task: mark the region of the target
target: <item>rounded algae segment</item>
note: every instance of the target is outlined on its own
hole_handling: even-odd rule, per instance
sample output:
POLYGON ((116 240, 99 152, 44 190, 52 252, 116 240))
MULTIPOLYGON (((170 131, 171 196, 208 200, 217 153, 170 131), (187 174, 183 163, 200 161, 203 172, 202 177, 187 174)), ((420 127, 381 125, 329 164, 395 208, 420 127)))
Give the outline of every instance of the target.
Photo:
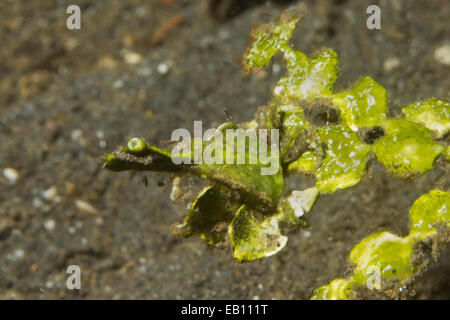
POLYGON ((377 141, 374 145, 374 151, 379 162, 395 176, 399 178, 407 178, 432 169, 435 158, 444 151, 444 146, 434 142, 431 131, 421 125, 402 119, 390 119, 381 124, 387 134, 377 141))
POLYGON ((450 102, 445 100, 435 99, 430 99, 420 103, 410 105, 402 109, 402 113, 405 119, 421 124, 434 133, 437 139, 443 138, 450 130, 450 102))

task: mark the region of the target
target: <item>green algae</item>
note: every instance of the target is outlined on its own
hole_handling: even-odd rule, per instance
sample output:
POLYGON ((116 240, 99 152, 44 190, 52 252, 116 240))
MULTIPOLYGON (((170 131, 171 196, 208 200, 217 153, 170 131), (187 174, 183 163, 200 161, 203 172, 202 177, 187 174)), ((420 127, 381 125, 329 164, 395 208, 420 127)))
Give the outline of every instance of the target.
POLYGON ((279 228, 279 216, 265 217, 251 209, 244 204, 238 211, 230 224, 228 232, 232 245, 234 258, 239 261, 251 261, 274 255, 282 249, 287 244, 287 237, 282 235, 279 228))
POLYGON ((381 232, 372 235, 364 239, 355 246, 350 253, 350 258, 351 262, 356 264, 353 276, 353 282, 357 285, 364 285, 371 275, 369 267, 375 267, 380 270, 382 278, 391 279, 397 277, 401 279, 406 279, 411 276, 415 270, 411 264, 411 258, 413 251, 413 239, 407 237, 403 238, 394 235, 388 232, 381 232))
POLYGON ((445 100, 435 99, 429 99, 429 100, 402 108, 402 114, 405 119, 424 125, 427 128, 434 133, 437 139, 444 137, 450 130, 450 102, 445 100))
POLYGON ((292 174, 314 174, 316 170, 320 165, 321 161, 320 157, 313 151, 309 151, 304 152, 298 159, 292 162, 288 165, 288 172, 292 174))
POLYGON ((366 127, 371 128, 378 125, 387 118, 387 100, 386 89, 369 77, 364 77, 353 87, 349 90, 337 94, 333 97, 332 102, 339 107, 342 119, 353 131, 357 131, 359 128, 366 127))
POLYGON ((307 139, 307 133, 312 127, 310 123, 306 119, 304 113, 303 108, 297 104, 289 103, 290 104, 285 104, 278 107, 278 112, 280 116, 282 135, 283 139, 280 143, 280 154, 283 158, 294 146, 299 139, 303 141, 307 139))
MULTIPOLYGON (((374 275, 379 277, 380 282, 390 281, 402 285, 419 275, 419 271, 424 267, 420 265, 420 261, 413 258, 417 243, 424 243, 438 235, 437 224, 442 223, 448 231, 450 227, 450 193, 435 189, 421 196, 415 201, 410 210, 409 215, 411 222, 411 226, 409 234, 403 238, 388 232, 380 232, 369 236, 359 242, 350 253, 350 261, 355 265, 352 276, 346 279, 336 279, 325 285, 314 290, 311 299, 349 299, 353 290, 358 287, 369 287, 368 283, 374 275)), ((382 292, 384 286, 379 283, 379 287, 371 288, 382 292)))
POLYGON ((301 52, 290 49, 283 54, 287 65, 288 76, 281 78, 274 88, 273 92, 275 98, 285 101, 296 99, 301 99, 309 101, 318 97, 328 97, 332 95, 333 85, 337 78, 338 70, 338 60, 336 52, 330 49, 323 50, 310 58, 308 58, 301 52))
POLYGON ((443 146, 433 141, 432 135, 430 131, 422 126, 406 120, 400 119, 390 119, 381 124, 386 133, 386 135, 377 141, 374 145, 374 151, 379 162, 395 176, 399 178, 408 178, 432 169, 434 161, 444 150, 443 146))
POLYGON ((369 146, 360 141, 356 133, 351 130, 348 126, 344 125, 329 127, 322 127, 318 129, 318 135, 321 142, 325 144, 325 156, 320 167, 315 171, 316 181, 316 185, 321 193, 333 193, 339 189, 345 189, 357 184, 365 173, 366 167, 366 159, 371 150, 369 146))
POLYGON ((178 228, 183 230, 183 236, 187 237, 198 234, 208 244, 213 245, 225 241, 227 229, 222 226, 228 226, 237 211, 241 205, 236 195, 231 190, 215 185, 209 185, 202 189, 188 208, 187 215, 183 224, 178 228))
POLYGON ((255 68, 261 68, 267 65, 273 56, 275 54, 280 51, 284 51, 289 48, 289 42, 298 20, 295 16, 290 13, 285 11, 277 22, 264 25, 254 29, 251 35, 252 43, 245 55, 242 61, 242 65, 245 71, 248 72, 255 68))
POLYGON ((313 300, 344 300, 348 299, 351 292, 353 288, 353 284, 350 280, 346 279, 335 279, 328 284, 315 289, 314 290, 312 295, 310 299, 313 300))
POLYGON ((411 230, 410 234, 415 237, 422 238, 429 236, 436 233, 436 228, 435 223, 440 222, 446 224, 447 228, 450 228, 450 193, 438 190, 433 190, 422 196, 415 201, 410 211, 411 226, 411 230))

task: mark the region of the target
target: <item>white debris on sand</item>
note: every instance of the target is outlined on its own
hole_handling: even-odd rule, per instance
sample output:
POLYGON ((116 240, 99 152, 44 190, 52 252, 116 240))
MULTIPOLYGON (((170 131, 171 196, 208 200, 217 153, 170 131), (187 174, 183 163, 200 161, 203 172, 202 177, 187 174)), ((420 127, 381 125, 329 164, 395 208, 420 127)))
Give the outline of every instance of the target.
POLYGON ((17 181, 20 177, 20 175, 18 171, 12 168, 6 168, 3 170, 3 174, 7 180, 8 180, 10 184, 16 184, 17 181))
POLYGON ((22 249, 16 249, 15 251, 14 249, 13 255, 15 259, 20 260, 24 257, 24 250, 22 249))
POLYGON ((281 65, 277 63, 274 63, 272 67, 272 70, 274 74, 279 74, 282 69, 281 65))
POLYGON ((92 214, 97 214, 98 212, 98 210, 90 204, 82 200, 78 199, 74 201, 76 202, 75 203, 76 207, 82 211, 92 214))
POLYGON ((445 65, 450 66, 450 44, 445 44, 435 49, 434 54, 434 58, 437 62, 445 65))
POLYGON ((396 57, 388 57, 383 63, 383 70, 387 73, 388 73, 399 67, 401 63, 400 64, 400 59, 396 57))
POLYGON ((72 131, 71 136, 71 137, 73 141, 78 143, 83 146, 86 144, 86 141, 84 137, 83 138, 83 133, 81 129, 76 129, 72 131))
POLYGON ((136 64, 142 61, 142 56, 137 53, 129 51, 125 51, 123 55, 124 59, 124 61, 128 64, 132 64, 130 65, 136 64))
POLYGON ((71 137, 73 141, 77 141, 81 138, 82 134, 82 131, 80 129, 76 129, 72 131, 71 136, 71 137))
POLYGON ((162 62, 158 64, 157 69, 158 73, 162 75, 167 74, 169 72, 173 65, 173 62, 169 60, 168 61, 162 62))
POLYGON ((42 192, 42 196, 45 200, 58 203, 59 201, 60 203, 61 199, 58 193, 56 186, 53 186, 48 189, 42 192))
POLYGON ((56 225, 55 220, 51 219, 49 220, 47 220, 44 224, 45 229, 48 231, 52 231, 54 230, 56 225))
POLYGON ((182 189, 180 187, 181 180, 180 177, 176 177, 173 181, 173 184, 169 197, 171 201, 176 201, 180 199, 182 197, 183 193, 182 189))
POLYGON ((307 239, 311 237, 312 233, 310 231, 306 230, 303 232, 303 235, 304 239, 307 239))

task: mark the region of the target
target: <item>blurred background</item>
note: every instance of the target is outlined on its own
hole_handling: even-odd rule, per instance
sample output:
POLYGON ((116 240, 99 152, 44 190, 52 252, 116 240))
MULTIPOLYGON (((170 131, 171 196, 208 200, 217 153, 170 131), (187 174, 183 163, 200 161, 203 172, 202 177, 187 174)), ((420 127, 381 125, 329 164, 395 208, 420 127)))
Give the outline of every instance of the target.
MULTIPOLYGON (((236 264, 228 250, 210 250, 197 238, 180 241, 170 235, 169 227, 184 218, 185 205, 169 202, 170 178, 164 175, 108 172, 102 169, 102 156, 137 135, 163 148, 175 128, 192 129, 194 120, 203 120, 204 128, 215 126, 226 120, 225 107, 236 122, 250 120, 257 107, 269 101, 272 87, 285 71, 281 59, 277 58, 266 69, 244 78, 238 62, 248 43, 248 35, 254 26, 277 19, 283 8, 293 6, 308 12, 295 31, 292 42, 298 50, 311 54, 323 47, 332 47, 339 55, 342 70, 335 89, 343 90, 364 75, 368 75, 387 88, 391 116, 398 115, 401 107, 425 98, 450 96, 449 61, 450 2, 446 0, 372 0, 239 1, 235 0, 144 0, 73 1, 55 0, 1 0, 0 8, 0 299, 37 299, 63 298, 96 299, 308 299, 314 288, 349 273, 348 253, 359 240, 376 231, 387 230, 400 235, 408 233, 408 209, 417 197, 430 189, 447 174, 441 166, 414 181, 397 181, 388 176, 382 167, 374 164, 358 186, 320 199, 310 215, 311 227, 290 235, 287 247, 274 257, 252 263, 236 264), (73 264, 81 267, 82 289, 71 291, 66 288, 66 268, 73 264), (368 30, 366 9, 371 4, 378 4, 382 11, 381 30, 368 30), (67 30, 66 9, 72 3, 81 7, 81 30, 67 30), (147 188, 142 182, 145 175, 148 180, 147 188)), ((415 299, 450 299, 450 256, 447 249, 417 285, 415 299)), ((301 189, 313 184, 312 179, 300 177, 289 182, 288 189, 301 189)), ((182 190, 189 194, 192 181, 183 181, 182 190)))

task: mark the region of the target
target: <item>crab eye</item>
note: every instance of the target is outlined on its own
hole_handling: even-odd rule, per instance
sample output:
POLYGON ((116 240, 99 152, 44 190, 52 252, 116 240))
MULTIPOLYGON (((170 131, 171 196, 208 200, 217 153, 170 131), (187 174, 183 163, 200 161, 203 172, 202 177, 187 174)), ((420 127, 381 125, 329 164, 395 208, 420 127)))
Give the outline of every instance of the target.
POLYGON ((129 141, 127 145, 129 150, 133 152, 139 152, 143 150, 146 146, 146 144, 142 139, 138 138, 135 137, 130 140, 129 141))

